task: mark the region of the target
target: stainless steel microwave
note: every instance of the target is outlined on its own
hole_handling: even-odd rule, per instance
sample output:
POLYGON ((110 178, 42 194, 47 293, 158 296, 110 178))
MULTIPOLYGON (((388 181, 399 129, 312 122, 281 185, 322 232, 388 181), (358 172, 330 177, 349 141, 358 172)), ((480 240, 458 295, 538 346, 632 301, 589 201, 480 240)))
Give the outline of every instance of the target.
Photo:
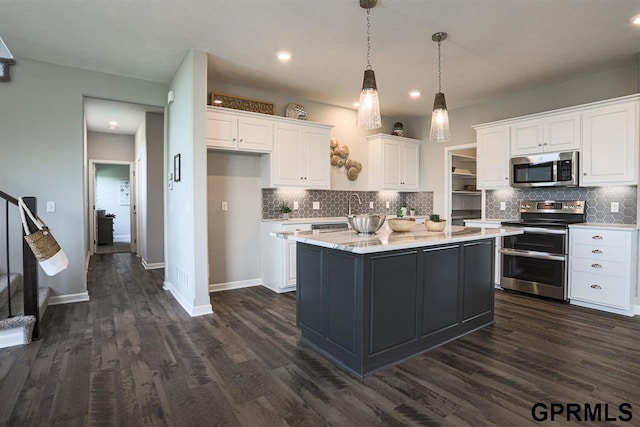
POLYGON ((510 167, 510 182, 512 187, 534 187, 557 186, 565 186, 569 187, 578 186, 579 172, 578 151, 571 152, 548 153, 533 155, 525 157, 517 157, 511 158, 510 167))

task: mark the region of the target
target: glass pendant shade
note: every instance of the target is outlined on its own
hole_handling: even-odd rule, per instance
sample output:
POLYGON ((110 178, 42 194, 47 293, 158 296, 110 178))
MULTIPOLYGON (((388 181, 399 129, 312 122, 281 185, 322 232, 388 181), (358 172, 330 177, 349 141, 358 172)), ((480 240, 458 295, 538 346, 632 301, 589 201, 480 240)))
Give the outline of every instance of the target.
POLYGON ((433 110, 432 114, 430 136, 430 140, 433 142, 444 142, 449 140, 450 136, 450 132, 448 115, 444 93, 438 92, 435 97, 433 110))
POLYGON ((381 127, 381 120, 378 95, 374 71, 371 69, 366 69, 364 73, 363 85, 360 94, 357 121, 357 127, 368 129, 376 129, 381 127))

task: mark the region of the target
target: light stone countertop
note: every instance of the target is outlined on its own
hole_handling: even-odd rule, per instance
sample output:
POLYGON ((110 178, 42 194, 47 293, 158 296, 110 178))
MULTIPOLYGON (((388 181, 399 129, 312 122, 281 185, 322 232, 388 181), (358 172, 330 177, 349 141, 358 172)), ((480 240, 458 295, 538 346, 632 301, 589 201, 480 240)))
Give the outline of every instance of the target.
POLYGON ((596 228, 600 229, 621 230, 638 230, 638 224, 617 224, 595 223, 580 223, 578 224, 573 224, 569 225, 569 228, 596 228))
MULTIPOLYGON (((285 225, 290 224, 307 224, 330 223, 348 223, 347 219, 346 216, 334 217, 303 218, 275 219, 263 219, 262 222, 276 224, 281 224, 285 225)), ((408 216, 404 218, 426 219, 430 216, 426 215, 417 215, 412 217, 408 216)), ((387 215, 387 219, 396 218, 396 215, 387 215)))
POLYGON ((375 234, 358 234, 352 230, 346 231, 333 231, 329 232, 321 230, 305 231, 273 232, 271 236, 338 250, 360 254, 364 254, 422 247, 443 244, 484 239, 492 239, 498 237, 523 234, 523 230, 518 228, 485 228, 454 226, 449 226, 442 232, 430 232, 423 226, 417 226, 412 232, 393 232, 385 226, 375 234))

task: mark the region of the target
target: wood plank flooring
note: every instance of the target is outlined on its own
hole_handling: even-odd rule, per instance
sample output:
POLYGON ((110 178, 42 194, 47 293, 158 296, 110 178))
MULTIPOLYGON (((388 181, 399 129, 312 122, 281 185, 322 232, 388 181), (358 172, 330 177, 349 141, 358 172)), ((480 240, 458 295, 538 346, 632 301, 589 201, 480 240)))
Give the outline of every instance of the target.
MULTIPOLYGON (((640 425, 640 316, 631 319, 562 304, 503 292, 497 292, 496 324, 360 381, 343 372, 299 342, 299 333, 295 325, 295 294, 279 295, 261 287, 216 293, 212 297, 215 315, 191 319, 162 288, 163 270, 145 271, 130 253, 98 255, 92 259, 89 280, 90 302, 49 307, 43 319, 43 338, 31 345, 0 350, 0 425, 24 426, 47 425, 81 426, 94 425, 117 426, 164 425, 187 426, 391 426, 414 425, 473 426, 488 425, 511 426, 535 425, 530 409, 537 402, 609 404, 609 416, 619 416, 618 404, 629 401, 633 419, 619 425, 640 425)), ((570 424, 565 417, 554 425, 570 424)))

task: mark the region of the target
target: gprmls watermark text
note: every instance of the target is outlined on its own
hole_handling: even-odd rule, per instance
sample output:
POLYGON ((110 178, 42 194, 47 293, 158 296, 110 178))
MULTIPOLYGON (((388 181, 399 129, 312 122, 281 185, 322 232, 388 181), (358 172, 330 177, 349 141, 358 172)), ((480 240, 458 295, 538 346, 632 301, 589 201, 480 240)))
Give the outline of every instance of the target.
POLYGON ((633 418, 632 405, 626 402, 615 405, 611 405, 607 403, 543 403, 539 402, 532 406, 531 413, 533 420, 541 422, 546 421, 558 421, 562 420, 571 421, 599 422, 610 421, 630 422, 633 418))

